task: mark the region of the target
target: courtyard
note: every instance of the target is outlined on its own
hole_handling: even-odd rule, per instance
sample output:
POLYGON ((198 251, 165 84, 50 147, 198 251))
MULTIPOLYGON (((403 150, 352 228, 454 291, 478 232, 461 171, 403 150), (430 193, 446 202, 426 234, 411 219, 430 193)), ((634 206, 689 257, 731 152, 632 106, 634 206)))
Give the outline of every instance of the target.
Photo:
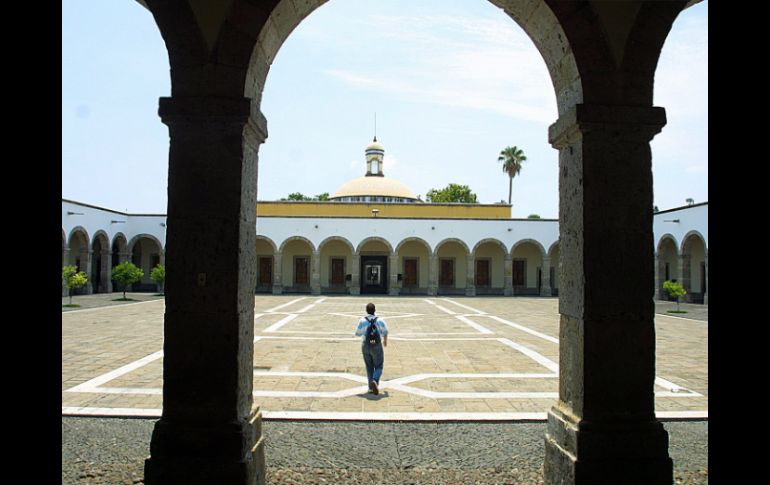
MULTIPOLYGON (((262 295, 255 297, 253 394, 265 420, 466 421, 542 421, 558 397, 559 323, 558 298, 452 297, 262 295), (359 338, 352 335, 368 301, 374 302, 390 329, 380 395, 368 394, 359 338)), ((116 303, 119 293, 76 296, 72 301, 82 306, 62 312, 62 416, 160 417, 162 406, 164 298, 144 293, 128 294, 136 302, 116 303)), ((708 419, 708 306, 681 304, 686 313, 672 315, 675 303, 657 302, 655 323, 656 349, 655 409, 658 419, 708 419)))

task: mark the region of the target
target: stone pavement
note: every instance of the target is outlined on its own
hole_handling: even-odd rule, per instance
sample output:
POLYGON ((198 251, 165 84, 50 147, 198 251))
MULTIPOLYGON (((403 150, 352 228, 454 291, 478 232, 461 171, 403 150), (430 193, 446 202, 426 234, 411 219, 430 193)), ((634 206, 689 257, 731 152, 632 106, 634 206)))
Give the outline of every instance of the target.
MULTIPOLYGON (((325 419, 422 421, 542 420, 558 395, 558 302, 557 298, 330 296, 288 295, 255 296, 254 395, 266 419, 325 419), (359 339, 352 334, 367 301, 377 304, 377 313, 387 321, 391 332, 385 354, 385 368, 379 396, 368 395, 359 339)), ((144 294, 145 301, 116 305, 111 302, 121 294, 74 296, 73 303, 85 302, 82 310, 62 312, 62 415, 159 417, 162 406, 162 352, 164 300, 144 294), (97 306, 100 298, 110 306, 97 306)), ((666 313, 670 303, 664 302, 656 319, 657 355, 656 408, 659 418, 708 417, 708 306, 680 304, 688 313, 675 315, 666 313)))

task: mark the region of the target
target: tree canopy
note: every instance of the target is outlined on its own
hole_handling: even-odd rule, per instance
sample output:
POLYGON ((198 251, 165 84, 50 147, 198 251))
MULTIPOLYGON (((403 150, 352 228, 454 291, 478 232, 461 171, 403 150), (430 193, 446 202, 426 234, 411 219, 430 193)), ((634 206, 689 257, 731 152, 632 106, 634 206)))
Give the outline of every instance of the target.
POLYGON ((444 188, 440 189, 430 189, 426 194, 426 199, 428 202, 441 203, 451 202, 462 203, 478 203, 476 194, 466 185, 462 185, 451 183, 444 188))
POLYGON ((123 285, 123 299, 126 300, 126 286, 138 282, 144 276, 144 272, 130 261, 126 261, 112 268, 112 278, 123 285))
POLYGON ((329 201, 329 193, 327 192, 317 195, 313 197, 307 196, 299 192, 289 194, 286 198, 279 199, 282 201, 329 201))

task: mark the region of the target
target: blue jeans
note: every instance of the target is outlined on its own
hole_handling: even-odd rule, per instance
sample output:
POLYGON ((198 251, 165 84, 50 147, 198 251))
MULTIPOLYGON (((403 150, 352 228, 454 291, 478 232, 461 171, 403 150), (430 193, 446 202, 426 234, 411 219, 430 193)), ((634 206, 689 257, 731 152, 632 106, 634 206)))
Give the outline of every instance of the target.
POLYGON ((381 343, 376 345, 370 345, 365 341, 362 345, 362 352, 367 372, 368 382, 374 381, 378 384, 383 371, 384 357, 383 345, 381 343))

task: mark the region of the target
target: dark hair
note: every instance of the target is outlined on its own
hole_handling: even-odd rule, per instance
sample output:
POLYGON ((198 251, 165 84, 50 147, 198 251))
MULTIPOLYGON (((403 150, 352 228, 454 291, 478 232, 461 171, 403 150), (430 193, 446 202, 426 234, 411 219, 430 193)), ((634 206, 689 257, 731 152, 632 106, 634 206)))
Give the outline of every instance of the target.
POLYGON ((366 310, 368 314, 372 314, 372 316, 375 312, 375 305, 372 303, 368 303, 366 306, 366 310))

